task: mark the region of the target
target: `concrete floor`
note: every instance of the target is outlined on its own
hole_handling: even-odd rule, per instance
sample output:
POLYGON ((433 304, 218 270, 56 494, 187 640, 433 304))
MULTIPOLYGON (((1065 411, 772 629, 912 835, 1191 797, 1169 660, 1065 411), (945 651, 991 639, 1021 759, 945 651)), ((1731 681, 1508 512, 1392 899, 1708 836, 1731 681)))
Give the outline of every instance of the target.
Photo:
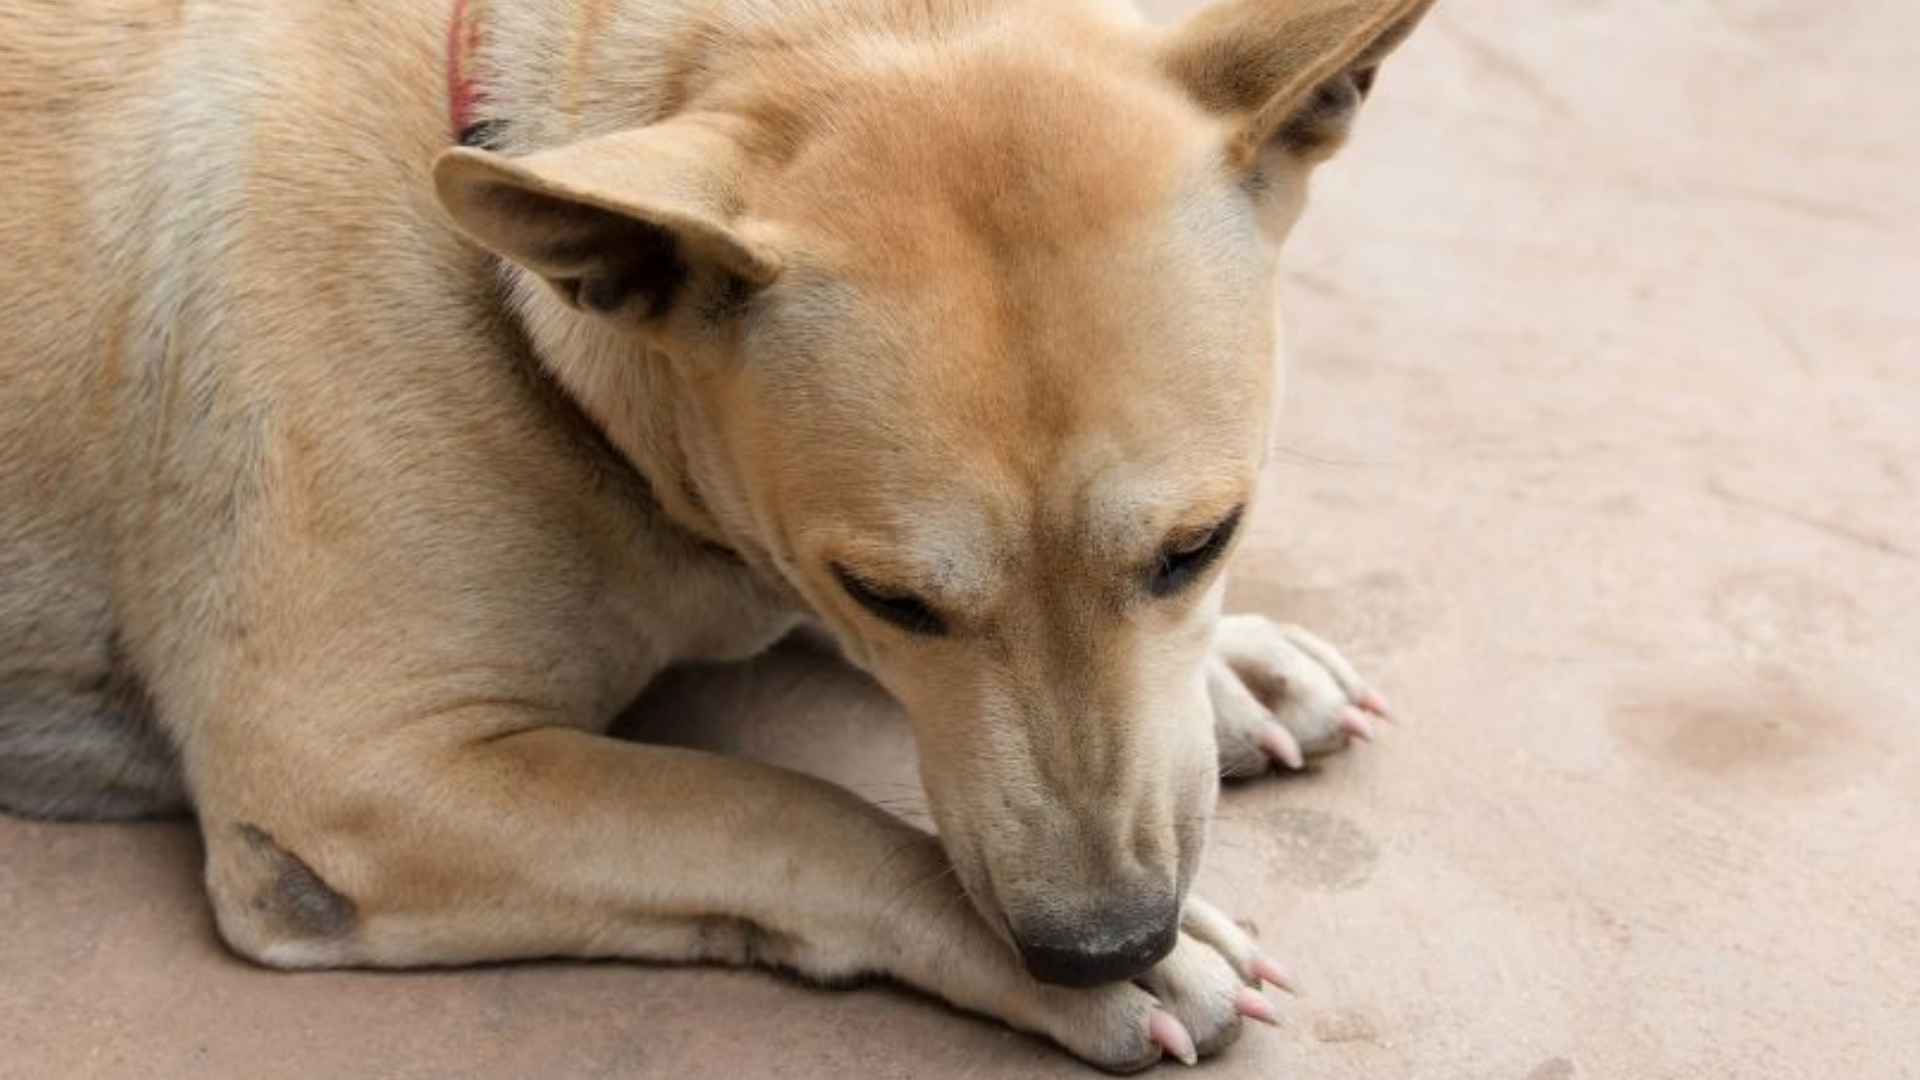
MULTIPOLYGON (((1295 362, 1286 449, 1235 583, 1238 606, 1286 615, 1337 639, 1413 717, 1376 746, 1303 778, 1246 785, 1227 795, 1203 877, 1204 893, 1256 923, 1306 987, 1279 1031, 1255 1030, 1206 1070, 1212 1075, 1476 1079, 1920 1077, 1920 518, 1920 129, 1920 7, 1897 0, 1480 1, 1446 3, 1385 73, 1356 143, 1326 174, 1294 246, 1287 295, 1295 362)), ((827 994, 751 973, 552 963, 435 974, 267 975, 222 952, 197 885, 198 843, 187 826, 59 827, 0 820, 0 1077, 1085 1076, 1051 1047, 893 989, 827 994)), ((788 650, 743 673, 680 678, 652 704, 697 741, 815 769, 912 812, 912 746, 889 706, 855 678, 788 650)))

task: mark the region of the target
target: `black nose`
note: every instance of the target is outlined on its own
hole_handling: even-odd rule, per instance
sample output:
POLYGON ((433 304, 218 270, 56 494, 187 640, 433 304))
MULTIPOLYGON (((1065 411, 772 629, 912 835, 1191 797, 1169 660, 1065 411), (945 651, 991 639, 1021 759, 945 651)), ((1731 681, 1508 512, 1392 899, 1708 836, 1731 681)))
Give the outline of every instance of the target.
POLYGON ((1142 974, 1171 952, 1179 936, 1178 904, 1133 905, 1068 926, 1016 927, 1015 936, 1026 969, 1040 981, 1073 987, 1087 987, 1126 980, 1142 974))

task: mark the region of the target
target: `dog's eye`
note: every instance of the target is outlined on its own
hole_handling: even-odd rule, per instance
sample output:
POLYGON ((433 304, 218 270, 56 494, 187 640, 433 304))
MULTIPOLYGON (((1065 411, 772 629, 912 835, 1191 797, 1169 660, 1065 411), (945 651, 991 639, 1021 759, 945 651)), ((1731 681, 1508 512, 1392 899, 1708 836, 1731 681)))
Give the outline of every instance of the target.
POLYGON ((877 617, 911 633, 926 636, 938 636, 946 633, 947 625, 944 619, 921 599, 911 594, 894 593, 870 584, 837 564, 832 568, 840 585, 853 599, 877 617))
POLYGON ((1182 590, 1198 578, 1215 562, 1231 541, 1240 523, 1243 508, 1236 508, 1227 518, 1209 530, 1173 539, 1163 548, 1148 578, 1148 591, 1159 598, 1170 596, 1182 590))

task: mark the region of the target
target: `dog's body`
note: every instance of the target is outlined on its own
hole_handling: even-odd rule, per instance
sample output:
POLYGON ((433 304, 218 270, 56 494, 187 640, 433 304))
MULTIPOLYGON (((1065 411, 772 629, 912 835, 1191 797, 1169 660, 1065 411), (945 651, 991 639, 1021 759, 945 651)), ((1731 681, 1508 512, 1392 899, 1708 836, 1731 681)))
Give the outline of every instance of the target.
POLYGON ((444 4, 263 4, 224 0, 0 1, 0 250, 0 807, 48 817, 116 817, 194 808, 206 837, 208 886, 222 934, 240 953, 274 966, 443 964, 552 954, 771 963, 823 980, 882 972, 1037 1032, 1113 1069, 1226 1044, 1266 968, 1239 929, 1186 893, 1219 774, 1338 748, 1376 702, 1324 645, 1256 618, 1218 620, 1218 571, 1264 453, 1272 389, 1271 258, 1298 208, 1307 169, 1334 146, 1377 61, 1425 4, 1234 4, 1168 40, 1098 1, 495 0, 454 28, 477 147, 450 152, 444 4), (811 617, 909 707, 944 846, 823 783, 758 765, 607 740, 596 734, 667 665, 750 656, 811 617), (973 905, 939 883, 951 864, 973 905))

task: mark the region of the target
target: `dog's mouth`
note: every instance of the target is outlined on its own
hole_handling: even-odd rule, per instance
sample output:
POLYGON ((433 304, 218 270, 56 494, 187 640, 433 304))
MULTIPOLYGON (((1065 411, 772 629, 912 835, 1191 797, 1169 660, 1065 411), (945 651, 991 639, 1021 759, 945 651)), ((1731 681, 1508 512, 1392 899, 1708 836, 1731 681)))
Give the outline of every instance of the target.
POLYGON ((995 935, 1011 950, 1019 952, 1006 909, 995 885, 989 859, 983 843, 976 839, 969 842, 959 851, 948 839, 955 834, 942 824, 939 830, 939 838, 947 853, 953 876, 966 899, 995 935))

